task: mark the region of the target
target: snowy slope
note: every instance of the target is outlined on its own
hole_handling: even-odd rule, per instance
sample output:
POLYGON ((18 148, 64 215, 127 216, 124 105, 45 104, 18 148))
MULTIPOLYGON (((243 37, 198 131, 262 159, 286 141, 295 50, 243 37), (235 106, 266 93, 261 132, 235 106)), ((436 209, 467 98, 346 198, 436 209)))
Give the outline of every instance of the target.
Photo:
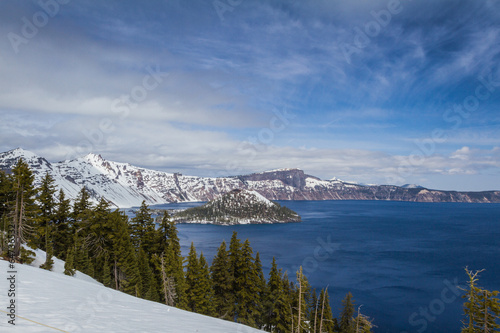
POLYGON ((37 186, 47 171, 56 179, 56 185, 64 190, 68 198, 74 199, 84 185, 90 192, 91 197, 96 203, 102 196, 119 208, 139 206, 144 199, 148 205, 177 202, 209 201, 234 189, 254 190, 269 200, 386 200, 436 202, 500 202, 500 191, 475 192, 431 191, 421 194, 418 188, 406 188, 390 185, 366 186, 344 182, 338 179, 324 180, 305 174, 301 169, 280 169, 247 175, 217 178, 186 176, 176 173, 170 173, 142 168, 125 163, 119 163, 106 160, 99 155, 91 154, 74 160, 51 163, 45 159, 31 152, 19 148, 0 154, 0 170, 10 170, 21 156, 25 159, 34 173, 37 186))
MULTIPOLYGON (((1 313, 0 319, 0 332, 30 333, 35 332, 87 332, 91 333, 102 332, 200 332, 213 333, 260 332, 260 331, 238 324, 192 313, 134 297, 94 283, 25 265, 15 264, 17 282, 15 302, 18 316, 15 327, 9 324, 7 314, 1 313)), ((5 311, 10 300, 7 296, 8 284, 7 278, 8 262, 0 260, 0 271, 2 275, 0 282, 0 310, 5 311)))

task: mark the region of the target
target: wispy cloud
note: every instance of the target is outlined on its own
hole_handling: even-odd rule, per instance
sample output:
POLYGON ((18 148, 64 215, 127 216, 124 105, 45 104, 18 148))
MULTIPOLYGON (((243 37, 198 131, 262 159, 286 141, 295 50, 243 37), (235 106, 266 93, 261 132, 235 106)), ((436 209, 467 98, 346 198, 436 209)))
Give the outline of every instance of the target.
POLYGON ((210 1, 133 2, 115 1, 70 2, 15 53, 7 35, 13 32, 22 36, 23 21, 42 9, 36 2, 0 2, 0 118, 0 149, 5 150, 20 146, 45 154, 52 159, 60 159, 72 152, 102 151, 109 158, 157 168, 187 170, 197 174, 234 174, 226 166, 235 159, 242 172, 260 171, 276 167, 303 167, 307 172, 327 178, 335 176, 365 182, 384 182, 413 151, 415 138, 427 138, 435 128, 447 129, 448 141, 438 144, 434 155, 426 157, 426 163, 415 169, 413 181, 436 181, 435 175, 441 175, 440 185, 453 187, 458 175, 494 175, 497 161, 499 87, 483 102, 479 110, 454 129, 442 119, 444 111, 474 92, 480 74, 489 73, 500 79, 500 30, 498 1, 463 1, 458 5, 452 0, 401 2, 402 10, 347 63, 340 44, 353 42, 356 35, 375 19, 371 11, 387 10, 388 1, 263 1, 243 2, 221 20, 210 1), (159 68, 165 75, 159 87, 147 91, 147 97, 132 107, 125 117, 115 109, 116 100, 132 94, 148 74, 147 68, 159 68), (283 130, 272 132, 273 139, 259 147, 251 160, 240 150, 244 142, 269 130, 274 109, 287 110, 296 116, 283 130), (113 132, 97 134, 103 120, 112 124, 113 132), (95 133, 93 145, 88 133, 95 133))

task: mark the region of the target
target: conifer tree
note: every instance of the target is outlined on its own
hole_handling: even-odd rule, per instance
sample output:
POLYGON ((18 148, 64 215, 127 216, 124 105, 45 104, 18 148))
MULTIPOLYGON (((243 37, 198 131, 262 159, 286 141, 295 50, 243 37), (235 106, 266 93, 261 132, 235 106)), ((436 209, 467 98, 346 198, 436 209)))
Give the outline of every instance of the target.
POLYGON ((196 250, 192 242, 188 257, 188 261, 186 269, 187 304, 187 307, 189 311, 195 312, 207 315, 212 315, 214 311, 212 300, 213 296, 213 291, 212 291, 208 265, 202 253, 198 260, 196 250))
POLYGON ((375 326, 373 324, 369 317, 366 316, 359 312, 356 318, 354 318, 354 322, 356 326, 356 330, 354 331, 361 333, 370 333, 372 332, 371 328, 375 326))
MULTIPOLYGON (((6 216, 11 210, 11 205, 15 198, 13 190, 14 184, 11 177, 8 177, 6 173, 2 170, 0 170, 0 217, 6 216)), ((4 226, 2 226, 3 231, 8 229, 4 226)))
POLYGON ((173 278, 173 283, 175 286, 175 305, 183 309, 186 307, 184 271, 183 265, 184 259, 182 255, 180 243, 177 228, 174 222, 169 219, 168 213, 163 217, 162 221, 166 226, 167 247, 166 251, 167 265, 167 276, 173 278))
POLYGON ((294 307, 295 313, 293 317, 295 328, 295 332, 300 333, 309 330, 309 320, 308 322, 309 312, 310 296, 311 289, 306 277, 303 273, 302 267, 300 267, 297 273, 297 282, 294 295, 294 307))
POLYGON ((50 244, 48 250, 47 248, 46 257, 46 262, 45 260, 44 264, 40 265, 40 268, 47 270, 52 270, 54 262, 52 258, 52 247, 50 244))
POLYGON ((198 313, 210 316, 214 314, 213 293, 212 285, 210 277, 209 268, 204 256, 201 251, 199 259, 199 274, 198 285, 200 296, 198 304, 198 313))
POLYGON ((92 206, 90 199, 90 195, 86 187, 82 187, 80 191, 75 200, 73 207, 73 217, 76 223, 81 222, 85 222, 91 214, 92 206))
POLYGON ((64 274, 72 276, 74 275, 76 271, 74 267, 74 251, 72 247, 69 247, 67 251, 65 264, 64 267, 64 274))
POLYGON ((229 263, 230 275, 232 280, 232 284, 231 289, 233 294, 234 300, 233 313, 229 316, 237 320, 238 313, 237 305, 236 307, 237 301, 237 297, 236 295, 239 289, 237 282, 240 278, 241 273, 238 270, 238 263, 241 259, 241 241, 237 236, 237 232, 234 230, 229 244, 229 263))
POLYGON ((328 287, 324 291, 322 288, 318 301, 317 328, 318 332, 322 332, 331 333, 335 332, 336 324, 336 319, 333 318, 332 311, 330 305, 329 297, 328 292, 328 287))
POLYGON ((236 262, 235 271, 234 290, 236 302, 237 321, 244 324, 252 327, 256 327, 256 318, 260 316, 259 310, 260 306, 258 283, 258 278, 253 255, 253 251, 247 238, 241 248, 240 258, 236 262))
POLYGON ((263 272, 262 265, 259 252, 257 252, 255 258, 254 266, 255 268, 255 273, 257 277, 256 283, 257 297, 256 304, 257 310, 255 316, 256 327, 260 329, 264 327, 265 323, 264 316, 265 309, 264 304, 267 291, 266 280, 263 272))
POLYGON ((105 198, 101 198, 97 206, 92 210, 92 214, 87 221, 81 223, 81 227, 83 228, 85 236, 84 242, 84 246, 89 252, 93 258, 100 258, 110 252, 112 247, 111 235, 113 234, 113 228, 112 224, 109 220, 111 213, 109 208, 110 204, 105 198))
POLYGON ((34 201, 37 190, 33 187, 34 178, 33 174, 26 162, 21 158, 13 168, 11 177, 13 186, 13 191, 14 199, 12 211, 13 212, 14 238, 14 244, 13 255, 16 259, 20 256, 21 250, 21 244, 31 240, 31 245, 34 246, 33 241, 33 222, 37 212, 38 208, 34 201))
POLYGON ((54 214, 56 207, 54 196, 56 190, 54 185, 55 181, 48 171, 42 179, 39 191, 38 202, 39 202, 40 212, 36 220, 35 229, 35 245, 42 250, 47 251, 50 245, 51 239, 51 230, 54 218, 54 214))
POLYGON ((103 266, 103 272, 102 277, 103 275, 102 281, 103 285, 107 287, 112 287, 112 280, 111 269, 109 261, 109 255, 106 255, 105 258, 103 266))
POLYGON ((139 297, 145 298, 147 292, 150 286, 149 285, 152 279, 152 272, 149 263, 149 261, 143 248, 141 247, 138 252, 138 267, 140 275, 139 286, 139 297))
POLYGON ((199 293, 197 287, 198 280, 200 271, 199 264, 195 247, 193 241, 191 244, 190 251, 187 258, 186 275, 185 282, 186 280, 186 303, 188 311, 197 312, 198 310, 197 304, 199 297, 199 293))
POLYGON ((54 255, 62 260, 66 260, 66 254, 67 250, 72 244, 72 233, 70 229, 70 213, 71 211, 70 200, 66 198, 64 191, 61 189, 58 195, 57 203, 54 215, 54 226, 52 235, 54 255))
POLYGON ((349 291, 348 293, 342 301, 343 307, 341 314, 340 322, 339 323, 340 333, 355 333, 355 325, 353 320, 354 310, 354 306, 355 302, 352 297, 352 295, 349 291))
POLYGON ((123 291, 132 295, 135 295, 139 286, 140 275, 137 263, 137 259, 135 254, 135 250, 132 244, 126 215, 115 210, 110 216, 110 222, 113 227, 112 249, 110 257, 113 269, 114 283, 114 288, 123 291))
POLYGON ((137 248, 142 246, 148 249, 154 246, 155 234, 154 220, 151 215, 151 211, 145 201, 143 201, 140 208, 136 213, 134 218, 131 219, 130 224, 131 231, 133 244, 137 248))
POLYGON ((225 241, 223 241, 218 249, 217 253, 214 258, 210 267, 212 283, 214 292, 214 296, 215 316, 219 318, 230 320, 235 320, 230 314, 234 313, 234 296, 232 292, 233 280, 233 276, 232 276, 229 262, 229 258, 225 241))
POLYGON ((281 333, 289 332, 291 325, 291 312, 288 291, 288 281, 282 274, 281 269, 278 270, 275 258, 273 257, 267 288, 264 305, 265 311, 263 315, 265 322, 265 327, 267 331, 281 333))
POLYGON ((464 326, 461 333, 490 332, 498 332, 500 327, 498 323, 500 312, 500 305, 498 297, 499 291, 490 291, 477 287, 478 276, 483 270, 473 272, 466 267, 465 269, 469 279, 468 284, 468 289, 464 289, 466 293, 463 297, 467 300, 464 304, 464 313, 467 319, 463 321, 464 326))

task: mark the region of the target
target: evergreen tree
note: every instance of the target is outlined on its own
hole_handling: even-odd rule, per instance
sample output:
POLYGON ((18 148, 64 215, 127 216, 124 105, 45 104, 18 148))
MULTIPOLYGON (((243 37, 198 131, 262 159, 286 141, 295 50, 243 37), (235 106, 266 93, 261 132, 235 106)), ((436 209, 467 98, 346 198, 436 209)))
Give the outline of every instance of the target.
POLYGON ((170 220, 167 212, 163 217, 162 221, 165 225, 165 232, 167 239, 167 246, 165 255, 167 259, 167 276, 173 279, 173 283, 175 286, 175 292, 176 296, 174 299, 175 304, 180 308, 185 309, 186 305, 184 273, 183 263, 184 259, 182 255, 180 243, 177 228, 174 222, 170 220))
POLYGON ((187 302, 188 310, 207 315, 213 314, 214 310, 212 301, 213 295, 213 291, 212 291, 208 265, 202 253, 198 260, 196 250, 192 242, 188 257, 188 261, 186 271, 187 302))
POLYGON ((52 270, 54 262, 52 258, 52 248, 49 244, 49 248, 47 249, 46 256, 46 262, 45 260, 44 264, 40 265, 40 268, 47 270, 52 270))
POLYGON ((54 255, 62 260, 66 260, 66 254, 67 250, 72 244, 72 234, 70 228, 70 214, 71 208, 69 199, 66 199, 64 191, 62 189, 59 191, 56 208, 54 215, 54 226, 52 235, 54 255))
POLYGON ((343 310, 342 311, 339 325, 340 329, 340 333, 355 333, 355 325, 353 320, 354 310, 354 306, 355 302, 352 298, 352 294, 349 292, 346 296, 342 302, 343 306, 343 310))
POLYGON ((103 267, 103 272, 102 277, 103 275, 102 281, 103 285, 107 287, 112 287, 112 281, 111 269, 109 261, 109 255, 106 255, 103 267))
POLYGON ((466 293, 463 297, 467 300, 464 304, 464 313, 467 319, 463 321, 464 326, 461 333, 490 332, 499 332, 500 325, 497 323, 500 315, 500 305, 498 297, 499 291, 489 291, 478 287, 477 284, 479 273, 484 270, 473 272, 466 267, 465 269, 469 279, 468 284, 468 289, 464 289, 466 293))
POLYGON ((42 179, 39 191, 38 202, 39 202, 40 212, 36 220, 35 229, 35 245, 42 250, 47 251, 50 245, 48 244, 53 240, 50 238, 52 225, 54 222, 54 215, 56 207, 54 196, 56 189, 54 185, 55 181, 48 171, 42 179))
POLYGON ((105 199, 102 197, 97 206, 92 211, 92 215, 84 222, 81 225, 84 231, 85 238, 84 241, 84 246, 89 252, 93 258, 100 258, 109 253, 112 249, 112 244, 111 237, 113 234, 113 226, 111 221, 110 223, 110 217, 111 213, 109 208, 111 204, 105 199))
POLYGON ((203 253, 201 253, 199 259, 199 272, 198 287, 200 290, 200 300, 198 303, 198 312, 205 315, 214 315, 213 293, 208 264, 205 259, 203 253))
POLYGON ((297 273, 297 283, 295 289, 294 298, 293 302, 295 313, 293 319, 294 324, 296 332, 300 333, 309 330, 309 321, 307 320, 310 316, 309 313, 310 309, 309 307, 311 295, 311 289, 306 277, 303 273, 302 267, 300 267, 297 273))
POLYGON ((318 332, 322 332, 331 333, 335 332, 336 324, 336 319, 333 318, 332 311, 330 305, 328 291, 327 287, 325 290, 321 290, 320 296, 318 300, 318 308, 316 326, 318 332))
POLYGON ((139 286, 139 297, 145 298, 145 296, 150 286, 149 285, 152 279, 152 272, 149 263, 149 261, 143 248, 141 247, 138 252, 138 267, 140 275, 139 286))
POLYGON ((151 248, 154 244, 155 233, 154 220, 151 215, 151 211, 145 201, 143 201, 140 208, 136 213, 134 218, 131 219, 130 224, 131 231, 133 244, 137 248, 142 246, 147 249, 151 248))
POLYGON ((30 241, 29 245, 33 245, 33 222, 37 212, 38 208, 34 200, 37 192, 33 185, 34 177, 26 162, 21 157, 12 170, 11 180, 12 178, 14 200, 12 209, 13 215, 14 243, 13 255, 16 259, 20 256, 21 250, 21 244, 30 241))
POLYGON ((253 251, 247 238, 241 248, 240 259, 236 262, 235 271, 234 290, 236 302, 237 321, 244 324, 252 327, 256 327, 256 318, 260 317, 259 309, 261 306, 259 298, 258 282, 258 278, 253 256, 253 251))
POLYGON ((69 247, 67 251, 65 264, 64 267, 64 274, 72 276, 74 275, 76 271, 74 267, 74 252, 72 247, 69 247))
POLYGON ((358 315, 354 320, 356 327, 356 332, 365 333, 370 333, 372 332, 371 328, 375 326, 371 322, 370 318, 360 313, 358 313, 358 315))
POLYGON ((232 292, 233 280, 231 273, 228 254, 225 241, 223 241, 220 246, 212 262, 210 269, 212 282, 214 293, 215 316, 219 318, 230 320, 235 320, 230 314, 234 313, 234 297, 232 292))
MULTIPOLYGON (((72 217, 73 223, 71 231, 73 235, 73 240, 78 247, 83 247, 83 243, 87 236, 87 227, 90 219, 93 214, 92 211, 92 205, 90 201, 90 195, 86 188, 82 187, 74 203, 73 208, 72 217)), ((80 270, 78 264, 80 257, 79 249, 77 248, 75 252, 75 264, 77 269, 80 270)))
POLYGON ((237 236, 237 232, 233 231, 229 246, 229 263, 230 275, 232 282, 231 290, 233 294, 234 300, 233 313, 229 314, 231 318, 237 319, 237 303, 238 301, 236 295, 240 287, 237 284, 237 279, 239 282, 241 273, 238 270, 238 263, 241 259, 241 241, 237 236))
POLYGON ((282 274, 281 270, 278 270, 275 258, 273 257, 267 288, 267 292, 265 295, 264 307, 265 311, 263 315, 265 322, 265 327, 267 331, 281 333, 289 332, 291 325, 291 313, 290 302, 288 292, 288 281, 282 274))
POLYGON ((113 227, 112 248, 110 259, 112 259, 114 282, 115 289, 123 291, 132 295, 137 295, 139 286, 140 276, 134 247, 133 247, 126 216, 118 211, 114 211, 110 216, 110 222, 113 227))
POLYGON ((257 277, 256 283, 257 297, 256 304, 257 310, 255 316, 256 327, 260 329, 265 326, 264 314, 265 310, 264 305, 267 289, 266 291, 266 280, 263 272, 262 265, 259 252, 257 252, 255 258, 254 266, 255 268, 255 273, 257 277))
POLYGON ((193 243, 191 243, 190 251, 187 258, 186 275, 185 281, 186 281, 186 303, 188 311, 197 312, 198 310, 198 300, 200 296, 198 291, 197 286, 199 275, 200 270, 196 250, 193 243))
MULTIPOLYGON (((0 170, 0 217, 6 216, 11 210, 11 205, 15 198, 13 190, 14 184, 11 177, 8 177, 6 173, 2 170, 0 170)), ((2 227, 3 230, 6 230, 6 227, 2 227)))

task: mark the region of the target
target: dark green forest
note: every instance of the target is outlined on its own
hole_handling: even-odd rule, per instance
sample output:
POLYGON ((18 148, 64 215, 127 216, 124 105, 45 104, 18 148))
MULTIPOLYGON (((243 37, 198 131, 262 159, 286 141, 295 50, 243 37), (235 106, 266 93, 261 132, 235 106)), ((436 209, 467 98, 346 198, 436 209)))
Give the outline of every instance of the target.
MULTIPOLYGON (((77 271, 87 274, 108 287, 142 298, 202 314, 240 323, 271 332, 336 332, 343 333, 372 332, 374 321, 358 311, 352 294, 348 293, 338 306, 341 310, 338 319, 334 316, 330 304, 328 286, 318 291, 312 288, 301 268, 291 276, 279 268, 274 257, 268 275, 264 274, 259 254, 254 252, 248 239, 243 242, 234 231, 229 243, 222 242, 210 266, 203 253, 198 253, 193 243, 186 258, 182 254, 176 226, 167 212, 155 223, 149 208, 144 202, 131 220, 120 210, 112 209, 110 203, 103 198, 96 204, 92 203, 89 193, 84 186, 73 203, 66 197, 64 191, 55 187, 53 178, 47 173, 38 188, 34 186, 34 176, 26 163, 21 158, 9 174, 0 171, 0 253, 4 260, 12 259, 21 263, 31 263, 34 254, 29 248, 46 250, 48 260, 40 267, 51 271, 54 256, 65 261, 65 274, 72 276, 77 271)), ((469 281, 464 297, 463 332, 498 332, 500 308, 497 291, 490 292, 477 286, 479 272, 466 271, 469 281)))

